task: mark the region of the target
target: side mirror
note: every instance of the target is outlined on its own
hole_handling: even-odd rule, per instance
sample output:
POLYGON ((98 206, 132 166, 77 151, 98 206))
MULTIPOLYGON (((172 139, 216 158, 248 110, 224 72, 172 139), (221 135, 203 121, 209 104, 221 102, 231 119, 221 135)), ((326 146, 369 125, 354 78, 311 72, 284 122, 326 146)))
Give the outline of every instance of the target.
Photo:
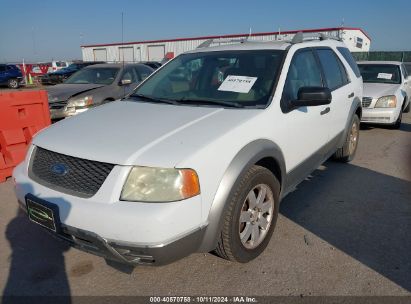
POLYGON ((120 81, 120 85, 127 85, 132 83, 131 79, 123 79, 120 81))
POLYGON ((297 96, 297 100, 291 102, 292 107, 315 106, 330 104, 332 99, 331 91, 327 88, 321 87, 301 87, 298 92, 297 96))

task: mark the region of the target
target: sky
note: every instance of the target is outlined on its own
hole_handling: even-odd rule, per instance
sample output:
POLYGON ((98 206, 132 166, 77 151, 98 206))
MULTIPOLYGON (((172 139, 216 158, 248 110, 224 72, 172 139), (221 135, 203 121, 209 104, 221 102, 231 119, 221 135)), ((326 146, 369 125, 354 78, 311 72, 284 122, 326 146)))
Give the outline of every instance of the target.
POLYGON ((124 41, 132 41, 244 33, 248 33, 250 28, 255 32, 281 31, 302 29, 345 26, 350 27, 360 27, 372 37, 371 50, 380 51, 393 51, 404 50, 411 51, 411 0, 374 1, 348 0, 341 1, 311 0, 287 0, 283 1, 267 0, 205 0, 201 1, 191 0, 176 0, 172 1, 160 0, 80 0, 61 1, 57 0, 25 1, 14 1, 0 0, 1 15, 0 22, 0 62, 21 62, 24 58, 26 62, 81 59, 80 45, 89 44, 121 42, 122 37, 121 16, 123 12, 124 34, 124 41))

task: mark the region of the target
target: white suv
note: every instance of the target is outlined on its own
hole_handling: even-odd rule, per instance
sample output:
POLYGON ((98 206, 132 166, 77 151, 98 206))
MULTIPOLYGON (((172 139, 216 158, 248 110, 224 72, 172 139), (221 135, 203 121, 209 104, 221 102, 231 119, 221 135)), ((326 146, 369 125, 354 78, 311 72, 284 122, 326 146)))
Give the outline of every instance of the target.
POLYGON ((247 42, 215 47, 203 47, 176 57, 147 78, 127 99, 110 103, 57 123, 36 136, 24 162, 14 170, 17 199, 32 221, 43 226, 80 249, 114 260, 132 264, 166 264, 194 252, 209 252, 215 250, 222 258, 245 263, 258 256, 268 244, 276 223, 280 201, 323 162, 333 155, 339 160, 350 161, 356 152, 361 114, 362 80, 355 62, 342 42, 327 39, 303 40, 299 36, 291 42, 247 42))

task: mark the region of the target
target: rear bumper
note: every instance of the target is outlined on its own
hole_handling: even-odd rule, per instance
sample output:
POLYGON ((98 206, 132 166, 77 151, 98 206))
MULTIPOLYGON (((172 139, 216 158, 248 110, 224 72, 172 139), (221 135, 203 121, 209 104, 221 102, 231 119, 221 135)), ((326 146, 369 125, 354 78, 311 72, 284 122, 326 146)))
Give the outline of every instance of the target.
POLYGON ((362 123, 366 123, 387 124, 394 124, 397 119, 400 112, 400 109, 394 108, 373 108, 371 109, 363 108, 363 112, 361 120, 362 123))

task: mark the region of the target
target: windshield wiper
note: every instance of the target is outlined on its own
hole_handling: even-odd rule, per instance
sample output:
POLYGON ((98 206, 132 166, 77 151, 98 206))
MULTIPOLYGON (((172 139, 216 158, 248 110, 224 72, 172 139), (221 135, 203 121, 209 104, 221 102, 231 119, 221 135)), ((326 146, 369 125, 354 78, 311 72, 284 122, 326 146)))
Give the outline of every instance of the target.
POLYGON ((182 98, 177 100, 175 100, 179 103, 193 104, 196 103, 207 104, 214 105, 218 105, 236 108, 244 108, 244 105, 240 103, 236 102, 232 102, 215 100, 204 100, 192 99, 182 98))
POLYGON ((174 100, 169 99, 157 98, 149 96, 148 96, 141 94, 132 94, 128 96, 130 97, 129 98, 137 97, 144 100, 157 102, 158 103, 163 103, 177 105, 179 104, 179 102, 174 100))

